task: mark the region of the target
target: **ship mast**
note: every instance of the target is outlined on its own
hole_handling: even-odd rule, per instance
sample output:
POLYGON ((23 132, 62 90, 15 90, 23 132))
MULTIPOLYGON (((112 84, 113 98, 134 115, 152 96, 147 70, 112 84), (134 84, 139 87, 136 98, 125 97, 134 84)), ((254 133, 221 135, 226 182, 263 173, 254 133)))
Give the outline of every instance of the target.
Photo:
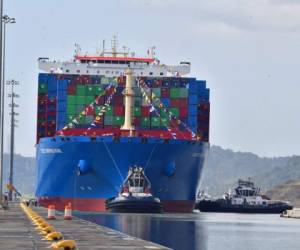
POLYGON ((135 129, 133 125, 132 126, 133 120, 133 114, 134 94, 133 88, 135 84, 134 71, 133 73, 132 69, 128 68, 125 72, 126 78, 126 85, 124 93, 125 99, 125 120, 123 125, 121 128, 121 130, 127 130, 131 131, 135 129))

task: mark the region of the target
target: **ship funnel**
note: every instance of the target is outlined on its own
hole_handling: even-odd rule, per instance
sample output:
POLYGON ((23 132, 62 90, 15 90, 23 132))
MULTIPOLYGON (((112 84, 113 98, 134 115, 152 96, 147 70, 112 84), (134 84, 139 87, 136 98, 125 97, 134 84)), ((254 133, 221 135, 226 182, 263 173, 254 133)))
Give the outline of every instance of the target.
POLYGON ((125 89, 123 93, 125 97, 125 120, 123 125, 121 128, 121 130, 129 130, 131 131, 135 129, 133 125, 133 110, 134 98, 135 92, 134 94, 133 88, 135 85, 135 80, 133 71, 130 68, 125 71, 126 79, 126 85, 125 89))

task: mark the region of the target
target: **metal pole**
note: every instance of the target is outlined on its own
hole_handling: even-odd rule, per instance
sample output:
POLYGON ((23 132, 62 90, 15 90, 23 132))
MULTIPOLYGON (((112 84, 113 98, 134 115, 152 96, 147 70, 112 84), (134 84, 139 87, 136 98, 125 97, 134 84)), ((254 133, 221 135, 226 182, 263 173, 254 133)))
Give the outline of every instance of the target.
POLYGON ((3 54, 2 73, 2 86, 3 88, 1 94, 1 99, 0 97, 1 103, 1 108, 2 112, 0 113, 1 115, 0 124, 1 122, 1 134, 0 138, 1 142, 0 149, 0 166, 3 166, 4 150, 4 107, 5 89, 5 41, 6 27, 6 23, 4 20, 3 25, 4 25, 3 40, 3 54))
MULTIPOLYGON (((14 83, 12 80, 11 85, 12 89, 11 90, 11 111, 11 133, 10 150, 10 164, 9 179, 9 183, 11 186, 12 188, 13 184, 13 168, 14 150, 14 113, 14 83)), ((13 190, 11 189, 9 189, 9 200, 12 201, 12 194, 13 190)))
MULTIPOLYGON (((1 101, 2 95, 2 91, 4 88, 4 84, 2 81, 2 31, 2 26, 3 8, 3 0, 0 0, 0 80, 1 78, 0 87, 0 103, 2 103, 2 99, 1 101)), ((3 203, 3 181, 3 165, 0 161, 0 203, 1 207, 3 203)), ((4 107, 0 106, 0 114, 2 118, 2 114, 4 107)), ((2 121, 0 122, 1 126, 0 128, 1 132, 3 130, 3 126, 2 121)), ((2 155, 1 157, 3 157, 2 155)))

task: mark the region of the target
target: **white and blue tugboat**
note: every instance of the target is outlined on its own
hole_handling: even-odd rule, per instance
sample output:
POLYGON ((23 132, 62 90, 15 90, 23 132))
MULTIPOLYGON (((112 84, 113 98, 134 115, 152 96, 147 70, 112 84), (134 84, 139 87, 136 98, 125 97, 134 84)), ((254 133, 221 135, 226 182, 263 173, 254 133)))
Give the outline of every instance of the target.
POLYGON ((201 192, 199 196, 199 200, 196 205, 196 209, 198 209, 202 212, 219 212, 242 213, 281 213, 286 210, 289 210, 293 208, 288 202, 272 200, 265 196, 260 194, 260 188, 256 187, 249 177, 249 180, 238 180, 238 186, 234 189, 234 193, 229 192, 224 194, 222 198, 218 198, 212 199, 208 195, 201 192))
POLYGON ((155 197, 151 194, 151 184, 144 172, 143 168, 138 166, 134 166, 129 168, 128 175, 123 184, 120 192, 118 196, 107 200, 106 203, 106 209, 111 212, 139 213, 159 213, 163 212, 163 207, 159 199, 155 197))

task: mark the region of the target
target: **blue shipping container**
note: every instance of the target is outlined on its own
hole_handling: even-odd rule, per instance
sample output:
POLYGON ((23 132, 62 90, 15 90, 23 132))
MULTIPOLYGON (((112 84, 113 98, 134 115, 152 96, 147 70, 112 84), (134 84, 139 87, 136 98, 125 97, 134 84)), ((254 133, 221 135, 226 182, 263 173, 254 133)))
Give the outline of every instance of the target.
POLYGON ((191 127, 196 127, 197 125, 197 116, 189 116, 188 119, 188 126, 191 127))
POLYGON ((191 116, 196 116, 197 114, 197 105, 189 105, 188 108, 188 115, 191 116))
POLYGON ((57 122, 60 123, 65 123, 66 119, 66 113, 64 112, 58 112, 57 115, 57 122))
POLYGON ((62 80, 58 80, 58 90, 66 90, 68 85, 68 80, 64 79, 62 80))
POLYGON ((57 92, 55 91, 49 91, 48 94, 48 99, 55 99, 57 96, 57 92))
POLYGON ((170 98, 161 98, 161 102, 167 107, 171 106, 170 105, 170 98))
POLYGON ((58 101, 57 106, 57 108, 58 112, 62 112, 66 110, 67 108, 67 106, 66 101, 58 101))
POLYGON ((58 90, 57 97, 58 95, 58 100, 61 101, 66 101, 67 97, 67 91, 65 90, 58 90))
POLYGON ((48 74, 42 73, 40 73, 38 77, 38 80, 39 84, 47 84, 48 80, 48 74))
POLYGON ((190 94, 192 95, 189 95, 189 105, 196 105, 200 102, 198 100, 198 96, 194 94, 190 94))

